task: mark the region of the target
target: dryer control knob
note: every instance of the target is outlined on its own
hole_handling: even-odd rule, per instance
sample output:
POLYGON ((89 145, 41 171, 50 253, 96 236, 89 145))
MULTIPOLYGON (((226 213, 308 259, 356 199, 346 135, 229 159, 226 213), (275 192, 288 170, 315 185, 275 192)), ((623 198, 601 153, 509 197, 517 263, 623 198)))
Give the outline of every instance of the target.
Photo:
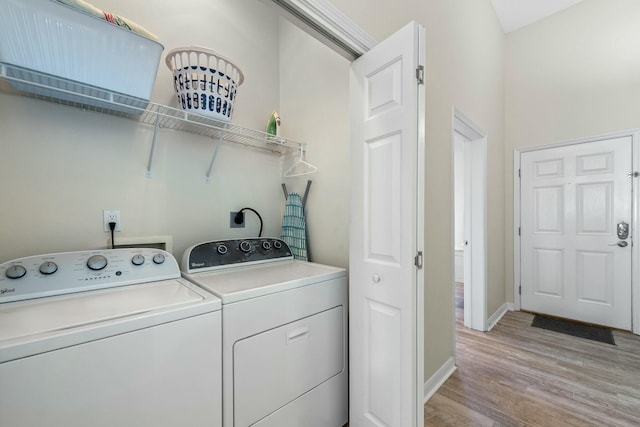
POLYGON ((10 279, 18 279, 26 275, 26 270, 23 266, 19 265, 12 265, 12 266, 8 268, 5 272, 6 277, 10 279))
POLYGON ((282 248, 282 244, 281 242, 276 240, 273 244, 276 249, 280 249, 282 248))
POLYGON ((271 248, 271 243, 267 241, 264 241, 262 244, 263 249, 266 250, 270 250, 271 248))
POLYGON ((223 255, 227 253, 228 251, 228 249, 226 245, 220 244, 222 245, 217 246, 217 250, 218 254, 223 255))
POLYGON ((239 247, 242 252, 246 253, 250 252, 252 247, 251 246, 250 242, 245 240, 241 242, 239 247))
POLYGON ((40 265, 39 269, 40 273, 41 273, 45 275, 50 275, 56 272, 58 268, 57 264, 53 263, 55 262, 48 261, 40 265))
POLYGON ((101 255, 93 255, 88 259, 87 263, 87 267, 91 269, 91 270, 98 271, 103 269, 107 266, 108 262, 105 256, 101 255))
POLYGON ((153 256, 153 262, 156 264, 160 264, 164 263, 165 259, 165 257, 163 254, 159 253, 158 253, 153 256))
POLYGON ((140 254, 135 254, 131 259, 131 263, 134 265, 139 266, 145 263, 145 258, 144 256, 140 254))

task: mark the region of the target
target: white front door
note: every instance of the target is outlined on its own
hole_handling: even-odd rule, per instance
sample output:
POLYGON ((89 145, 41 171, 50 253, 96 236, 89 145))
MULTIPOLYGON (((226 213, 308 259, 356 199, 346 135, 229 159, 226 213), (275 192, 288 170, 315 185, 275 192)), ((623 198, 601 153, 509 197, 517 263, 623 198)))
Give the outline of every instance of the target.
POLYGON ((355 427, 369 426, 414 427, 423 426, 422 329, 423 300, 421 296, 422 272, 415 264, 416 253, 422 250, 420 237, 422 220, 421 201, 423 197, 420 176, 423 159, 420 145, 419 114, 424 88, 417 83, 416 70, 423 62, 424 30, 415 23, 411 23, 352 63, 350 81, 351 127, 350 303, 350 426, 355 427))
POLYGON ((628 236, 618 235, 618 227, 630 226, 632 219, 632 180, 628 175, 632 170, 632 137, 621 137, 612 139, 527 152, 521 156, 521 308, 525 310, 628 330, 631 330, 631 229, 628 236))

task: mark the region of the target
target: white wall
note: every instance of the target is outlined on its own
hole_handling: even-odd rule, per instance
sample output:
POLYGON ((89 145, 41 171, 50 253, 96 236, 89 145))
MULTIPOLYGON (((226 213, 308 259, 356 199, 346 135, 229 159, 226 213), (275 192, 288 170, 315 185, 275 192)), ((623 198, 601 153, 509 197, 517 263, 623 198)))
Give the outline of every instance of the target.
MULTIPOLYGON (((295 191, 302 196, 308 179, 312 181, 306 208, 306 217, 311 258, 313 262, 348 267, 349 219, 349 62, 329 48, 284 19, 280 20, 280 115, 282 119, 282 131, 292 138, 308 142, 307 160, 319 168, 316 174, 283 180, 290 192, 295 191)), ((284 165, 287 169, 292 160, 288 158, 284 165)))
POLYGON ((507 38, 506 63, 506 106, 505 229, 507 298, 513 301, 513 149, 553 143, 640 127, 640 27, 637 20, 640 15, 640 2, 633 0, 587 0, 542 21, 509 34, 507 38))
POLYGON ((382 40, 410 21, 415 20, 426 28, 426 163, 425 286, 425 381, 452 356, 454 347, 452 277, 453 234, 452 129, 452 107, 456 107, 488 134, 488 234, 490 238, 488 248, 487 312, 492 313, 505 303, 504 278, 504 140, 504 114, 503 69, 504 35, 489 0, 401 0, 393 2, 381 0, 335 0, 331 2, 377 39, 382 40))
MULTIPOLYGON (((178 47, 191 46, 207 47, 235 62, 245 75, 245 81, 238 90, 238 97, 233 122, 242 126, 263 130, 270 113, 278 107, 279 95, 278 76, 279 70, 278 49, 278 12, 258 0, 215 0, 185 0, 178 2, 155 2, 151 8, 149 2, 141 0, 92 0, 91 3, 100 8, 121 14, 144 26, 157 35, 165 48, 164 54, 178 47)), ((165 64, 163 54, 154 90, 153 100, 162 104, 175 106, 172 75, 165 64)))
MULTIPOLYGON (((0 181, 4 190, 0 207, 0 262, 32 254, 106 247, 108 235, 102 231, 102 209, 121 209, 123 231, 115 238, 157 235, 173 235, 174 254, 179 257, 187 246, 204 240, 258 235, 258 224, 253 215, 248 212, 246 229, 229 229, 229 212, 248 205, 257 209, 265 219, 265 235, 280 235, 282 202, 280 157, 226 143, 219 154, 210 183, 205 183, 205 174, 213 148, 211 139, 169 130, 161 130, 150 180, 144 176, 152 135, 152 128, 123 119, 12 95, 0 93, 0 181)), ((152 7, 143 0, 93 0, 95 5, 126 16, 155 32, 168 50, 183 45, 202 45, 213 49, 236 61, 245 73, 246 81, 239 89, 234 123, 262 129, 272 110, 279 108, 278 14, 258 1, 205 1, 163 2, 152 7)), ((162 56, 152 100, 173 104, 172 77, 162 56)))

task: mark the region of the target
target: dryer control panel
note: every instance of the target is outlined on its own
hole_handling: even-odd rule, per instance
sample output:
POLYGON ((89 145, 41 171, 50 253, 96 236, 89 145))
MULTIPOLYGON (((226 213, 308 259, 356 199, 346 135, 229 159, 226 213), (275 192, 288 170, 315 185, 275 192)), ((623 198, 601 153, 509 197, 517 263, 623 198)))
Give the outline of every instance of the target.
POLYGON ((143 248, 128 248, 105 250, 57 253, 25 257, 0 264, 0 303, 93 290, 154 281, 180 278, 180 269, 172 254, 162 250, 143 248))
POLYGON ((183 272, 188 273, 213 270, 240 265, 245 265, 269 262, 293 258, 291 250, 284 241, 274 238, 252 238, 248 239, 219 240, 201 243, 188 248, 184 254, 181 266, 183 272))

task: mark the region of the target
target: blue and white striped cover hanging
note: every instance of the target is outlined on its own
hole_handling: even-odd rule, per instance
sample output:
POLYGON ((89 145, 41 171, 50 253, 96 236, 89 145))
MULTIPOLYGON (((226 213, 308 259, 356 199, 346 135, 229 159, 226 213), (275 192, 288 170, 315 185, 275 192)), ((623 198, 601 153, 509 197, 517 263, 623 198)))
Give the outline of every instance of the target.
POLYGON ((295 259, 307 261, 306 229, 306 225, 302 200, 299 194, 295 193, 290 193, 286 201, 282 225, 281 239, 286 242, 289 246, 295 259))

